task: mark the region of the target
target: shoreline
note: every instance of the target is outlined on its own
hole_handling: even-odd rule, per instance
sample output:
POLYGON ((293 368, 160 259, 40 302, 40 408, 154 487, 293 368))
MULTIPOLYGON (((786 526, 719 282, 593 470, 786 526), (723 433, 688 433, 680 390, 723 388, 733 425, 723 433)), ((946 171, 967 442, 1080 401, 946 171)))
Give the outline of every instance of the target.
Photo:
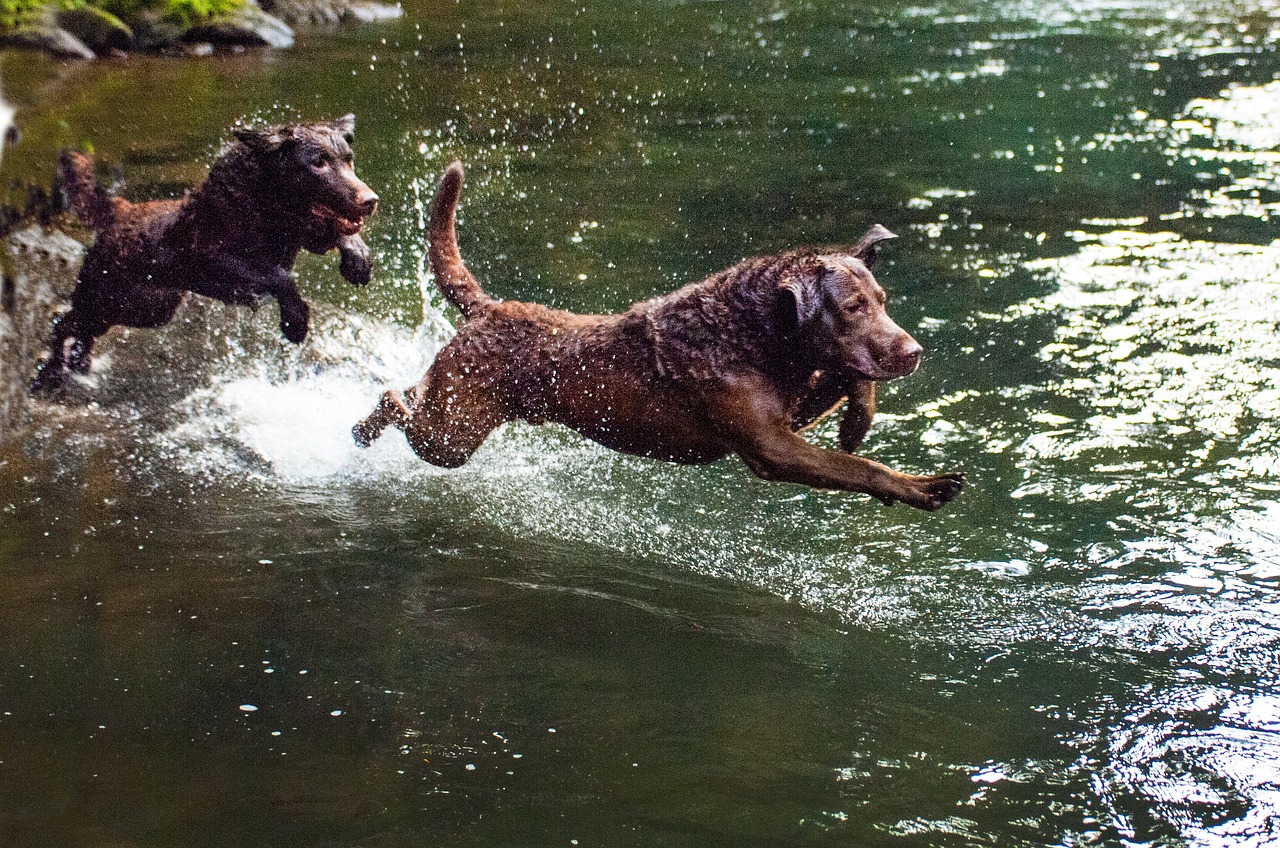
POLYGON ((0 16, 0 49, 32 50, 67 60, 84 60, 137 53, 201 56, 218 49, 268 48, 285 50, 294 44, 294 27, 373 22, 401 17, 402 5, 363 0, 206 0, 199 7, 176 0, 161 0, 133 11, 122 19, 102 6, 87 3, 61 11, 51 0, 37 0, 19 4, 15 12, 0 16))

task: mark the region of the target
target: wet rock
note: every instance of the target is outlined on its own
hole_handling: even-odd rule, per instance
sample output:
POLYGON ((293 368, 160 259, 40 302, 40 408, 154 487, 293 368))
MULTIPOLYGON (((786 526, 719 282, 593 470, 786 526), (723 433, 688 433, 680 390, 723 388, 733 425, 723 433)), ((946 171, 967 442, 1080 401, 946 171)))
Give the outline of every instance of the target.
POLYGON ((39 50, 64 58, 93 59, 97 55, 85 43, 57 25, 51 20, 0 32, 0 48, 8 47, 13 48, 39 50))
POLYGON ((113 50, 128 50, 134 46, 134 35, 132 29, 117 17, 103 10, 88 5, 59 13, 57 20, 61 27, 96 52, 107 52, 113 50))
POLYGON ((352 20, 364 22, 382 20, 399 17, 403 11, 399 4, 385 4, 360 0, 262 0, 261 5, 267 11, 292 24, 326 25, 346 20, 352 20))
POLYGON ((403 7, 399 4, 388 4, 372 2, 365 0, 358 0, 350 4, 349 13, 349 18, 361 22, 374 22, 398 18, 403 15, 403 7))
POLYGON ((372 22, 399 17, 403 11, 400 5, 361 0, 244 0, 234 9, 216 12, 212 17, 193 20, 194 9, 171 0, 145 0, 133 6, 123 20, 92 5, 57 12, 58 4, 39 0, 6 0, 17 4, 12 10, 0 3, 0 47, 17 47, 45 51, 56 56, 92 59, 98 53, 116 53, 130 50, 176 52, 194 54, 206 49, 203 45, 287 48, 295 42, 291 24, 335 24, 342 21, 372 22))
POLYGON ((179 41, 188 28, 184 22, 162 9, 141 9, 129 18, 135 37, 135 48, 143 50, 159 50, 179 41))
POLYGON ((293 30, 281 19, 264 11, 256 5, 247 3, 232 12, 193 26, 182 35, 183 40, 190 42, 204 42, 221 45, 267 46, 277 48, 290 47, 294 42, 293 30))

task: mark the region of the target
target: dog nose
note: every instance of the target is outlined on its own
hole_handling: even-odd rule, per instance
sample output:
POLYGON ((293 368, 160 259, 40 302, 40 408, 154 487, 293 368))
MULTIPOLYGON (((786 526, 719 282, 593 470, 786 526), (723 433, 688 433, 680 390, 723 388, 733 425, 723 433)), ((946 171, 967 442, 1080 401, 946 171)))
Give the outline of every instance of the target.
POLYGON ((357 203, 361 211, 362 215, 368 215, 373 213, 377 206, 380 197, 370 190, 367 190, 358 197, 357 203))
POLYGON ((898 347, 895 357, 897 370, 904 374, 910 374, 918 368, 923 352, 923 347, 915 340, 908 336, 898 347))

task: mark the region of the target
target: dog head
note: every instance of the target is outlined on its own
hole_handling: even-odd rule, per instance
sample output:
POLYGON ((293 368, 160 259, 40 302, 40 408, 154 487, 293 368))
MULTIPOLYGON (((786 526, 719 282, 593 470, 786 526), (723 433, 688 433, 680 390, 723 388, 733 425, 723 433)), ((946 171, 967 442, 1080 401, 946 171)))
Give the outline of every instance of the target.
POLYGON ((823 254, 813 257, 781 278, 779 284, 779 306, 786 327, 803 338, 803 344, 820 358, 824 365, 833 365, 863 378, 882 381, 910 375, 918 367, 923 350, 920 344, 889 317, 886 311, 886 294, 873 275, 877 243, 896 237, 883 226, 875 225, 850 252, 823 254))
POLYGON ((375 210, 379 197, 355 175, 351 145, 354 138, 354 115, 347 115, 334 121, 235 130, 235 137, 261 159, 268 160, 287 203, 303 216, 309 218, 308 229, 314 232, 331 232, 334 238, 355 235, 360 231, 364 219, 375 210))

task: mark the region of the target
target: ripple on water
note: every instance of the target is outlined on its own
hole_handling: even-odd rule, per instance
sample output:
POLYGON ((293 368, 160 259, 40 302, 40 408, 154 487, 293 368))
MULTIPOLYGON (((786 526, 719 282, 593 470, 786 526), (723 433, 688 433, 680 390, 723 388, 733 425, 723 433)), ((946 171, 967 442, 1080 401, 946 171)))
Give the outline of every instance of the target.
POLYGON ((1120 724, 1110 729, 1107 765, 1096 777, 1103 798, 1111 804, 1117 828, 1129 839, 1161 830, 1162 821, 1195 838, 1196 843, 1224 846, 1258 846, 1280 838, 1280 752, 1280 700, 1273 695, 1234 691, 1210 686, 1185 686, 1159 692, 1127 712, 1120 724))

